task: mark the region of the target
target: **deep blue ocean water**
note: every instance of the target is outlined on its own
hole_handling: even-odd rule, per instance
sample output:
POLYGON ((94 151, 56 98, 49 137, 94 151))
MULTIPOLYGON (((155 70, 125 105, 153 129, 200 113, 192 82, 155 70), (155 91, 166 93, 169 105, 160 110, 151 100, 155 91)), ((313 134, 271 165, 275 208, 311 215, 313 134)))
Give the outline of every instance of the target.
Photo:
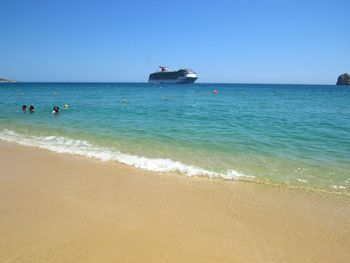
POLYGON ((183 85, 158 85, 127 83, 5 83, 0 85, 0 139, 43 148, 63 153, 83 155, 98 159, 116 161, 145 169, 162 172, 173 171, 183 174, 255 181, 263 183, 275 184, 346 193, 350 193, 350 88, 342 86, 310 85, 201 84, 183 85), (22 112, 21 108, 23 104, 35 106, 36 113, 22 112), (51 113, 54 105, 60 106, 60 113, 55 115, 51 113), (68 108, 64 110, 63 104, 69 104, 68 108))

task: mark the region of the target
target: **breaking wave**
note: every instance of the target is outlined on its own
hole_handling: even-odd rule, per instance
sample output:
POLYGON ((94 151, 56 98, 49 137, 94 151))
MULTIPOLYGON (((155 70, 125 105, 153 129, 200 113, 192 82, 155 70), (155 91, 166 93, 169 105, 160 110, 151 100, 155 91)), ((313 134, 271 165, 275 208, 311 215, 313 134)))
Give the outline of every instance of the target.
POLYGON ((84 140, 76 140, 60 136, 41 136, 25 135, 6 129, 0 131, 0 139, 5 141, 12 142, 22 145, 41 148, 44 149, 59 153, 64 153, 89 157, 103 161, 116 161, 123 164, 155 172, 176 172, 190 176, 207 176, 213 178, 220 178, 232 180, 247 176, 234 170, 228 170, 224 173, 220 173, 200 168, 195 166, 184 164, 180 162, 169 159, 153 158, 148 158, 140 156, 127 154, 121 152, 117 150, 113 150, 106 148, 95 146, 84 140))

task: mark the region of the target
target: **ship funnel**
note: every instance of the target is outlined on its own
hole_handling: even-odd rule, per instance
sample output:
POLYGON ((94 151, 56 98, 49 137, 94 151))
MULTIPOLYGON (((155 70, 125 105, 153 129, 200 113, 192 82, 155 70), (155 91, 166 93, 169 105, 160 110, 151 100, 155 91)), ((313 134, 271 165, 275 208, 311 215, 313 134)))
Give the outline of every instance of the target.
POLYGON ((159 66, 159 67, 161 70, 161 72, 167 72, 167 70, 166 66, 159 66))

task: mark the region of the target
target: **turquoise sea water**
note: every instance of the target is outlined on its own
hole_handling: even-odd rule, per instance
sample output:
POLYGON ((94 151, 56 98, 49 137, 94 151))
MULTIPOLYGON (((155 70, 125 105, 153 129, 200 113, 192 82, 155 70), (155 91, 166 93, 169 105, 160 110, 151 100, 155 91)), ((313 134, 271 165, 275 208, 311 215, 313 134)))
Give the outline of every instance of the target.
POLYGON ((182 174, 254 181, 345 193, 350 194, 350 88, 337 86, 305 85, 204 84, 182 85, 157 85, 126 83, 12 83, 0 85, 0 139, 43 148, 63 153, 84 155, 103 160, 111 160, 154 171, 174 171, 182 174), (32 114, 21 110, 22 104, 35 106, 36 112, 32 114), (54 105, 60 106, 61 110, 58 115, 50 114, 54 105), (69 109, 64 109, 63 104, 69 104, 69 109), (218 90, 218 94, 214 94, 214 89, 218 90))

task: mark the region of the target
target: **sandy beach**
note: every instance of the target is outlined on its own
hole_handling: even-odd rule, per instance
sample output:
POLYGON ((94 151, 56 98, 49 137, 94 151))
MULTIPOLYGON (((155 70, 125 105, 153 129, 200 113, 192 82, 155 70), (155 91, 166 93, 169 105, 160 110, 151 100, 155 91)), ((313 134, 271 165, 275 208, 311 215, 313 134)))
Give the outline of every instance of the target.
POLYGON ((1 262, 350 262, 350 202, 349 197, 334 194, 320 193, 248 183, 182 176, 177 174, 153 173, 111 162, 104 162, 77 156, 60 154, 0 141, 0 250, 1 262))

